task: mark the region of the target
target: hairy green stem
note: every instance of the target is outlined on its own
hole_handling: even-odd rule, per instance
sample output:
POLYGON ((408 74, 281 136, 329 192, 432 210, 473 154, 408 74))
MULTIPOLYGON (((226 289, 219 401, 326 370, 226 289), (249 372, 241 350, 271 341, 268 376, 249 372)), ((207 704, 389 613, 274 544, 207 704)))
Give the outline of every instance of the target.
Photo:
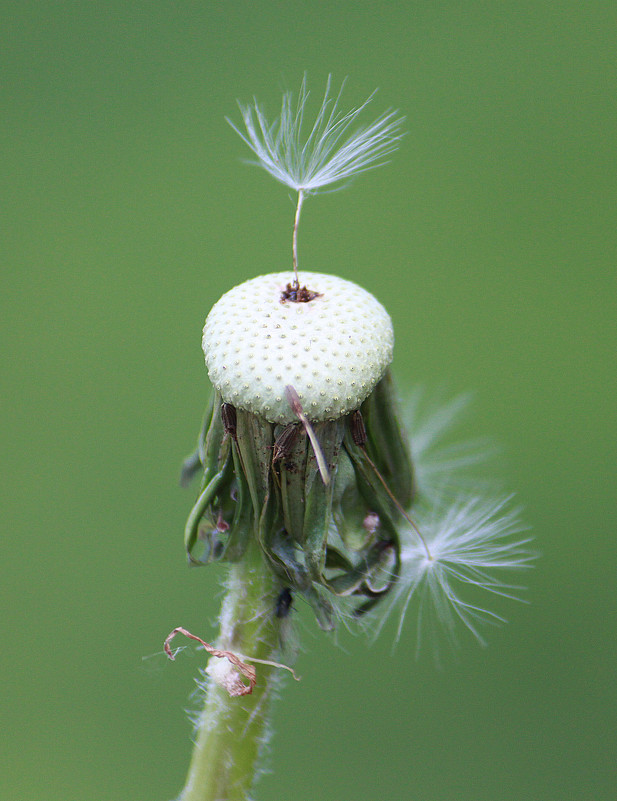
MULTIPOLYGON (((268 736, 269 716, 277 669, 266 665, 256 664, 258 682, 249 696, 233 697, 219 684, 233 677, 234 667, 225 659, 211 657, 207 670, 210 676, 205 696, 205 705, 198 722, 195 745, 185 786, 177 801, 247 801, 258 774, 260 757, 268 736)), ((279 644, 281 620, 275 616, 276 601, 280 588, 255 543, 248 551, 242 561, 231 566, 225 597, 222 604, 219 636, 215 647, 221 650, 228 650, 239 656, 263 660, 275 660, 279 644)))

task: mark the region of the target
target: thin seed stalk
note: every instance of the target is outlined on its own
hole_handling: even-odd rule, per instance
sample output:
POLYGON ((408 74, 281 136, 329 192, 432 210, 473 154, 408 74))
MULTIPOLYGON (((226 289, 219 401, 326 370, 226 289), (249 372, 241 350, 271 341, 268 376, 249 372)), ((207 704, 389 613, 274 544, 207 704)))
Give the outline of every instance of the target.
MULTIPOLYGON (((260 760, 269 732, 269 719, 277 669, 266 665, 257 664, 257 683, 250 695, 231 697, 227 691, 212 679, 208 681, 204 707, 198 722, 195 744, 185 786, 177 801, 247 801, 259 772, 260 760)), ((279 586, 257 545, 253 543, 242 561, 231 565, 226 594, 222 604, 219 635, 216 647, 242 656, 265 660, 276 660, 281 621, 274 615, 279 586)), ((212 657, 207 668, 219 674, 234 669, 228 661, 212 657)))
POLYGON ((302 189, 299 189, 293 229, 292 242, 292 259, 294 274, 294 278, 293 285, 296 290, 299 290, 300 286, 298 270, 298 248, 297 244, 298 230, 300 215, 304 198, 304 193, 302 189))

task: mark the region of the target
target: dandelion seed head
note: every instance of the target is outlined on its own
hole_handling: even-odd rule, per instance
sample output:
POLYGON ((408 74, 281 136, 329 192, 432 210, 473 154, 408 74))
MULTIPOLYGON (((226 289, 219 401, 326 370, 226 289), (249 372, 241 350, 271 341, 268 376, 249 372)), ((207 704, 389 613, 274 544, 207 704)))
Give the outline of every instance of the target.
POLYGON ((322 103, 312 125, 305 120, 309 95, 305 75, 295 104, 293 93, 284 93, 280 114, 271 121, 267 119, 265 111, 255 98, 251 104, 238 103, 244 127, 238 127, 231 119, 226 120, 258 158, 256 164, 262 167, 277 180, 295 190, 309 195, 326 186, 336 184, 358 174, 383 165, 391 153, 396 150, 403 134, 401 129, 404 118, 393 110, 388 110, 369 123, 357 125, 361 114, 374 97, 374 93, 358 107, 346 112, 339 107, 344 84, 336 96, 331 91, 331 75, 328 79, 322 103))

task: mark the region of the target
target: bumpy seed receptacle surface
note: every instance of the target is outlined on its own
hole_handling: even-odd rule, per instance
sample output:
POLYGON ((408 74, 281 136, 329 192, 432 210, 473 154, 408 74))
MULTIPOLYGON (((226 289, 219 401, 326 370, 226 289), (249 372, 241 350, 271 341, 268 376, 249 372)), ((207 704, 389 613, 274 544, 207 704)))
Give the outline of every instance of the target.
POLYGON ((207 318, 203 334, 203 348, 210 380, 225 401, 259 415, 272 422, 284 424, 297 420, 285 395, 285 386, 293 385, 310 420, 318 422, 337 418, 358 408, 381 378, 391 361, 394 339, 391 320, 383 306, 368 292, 352 282, 331 275, 301 271, 301 284, 320 295, 309 302, 280 301, 282 294, 292 277, 289 272, 269 274, 252 279, 231 289, 214 305, 207 318))

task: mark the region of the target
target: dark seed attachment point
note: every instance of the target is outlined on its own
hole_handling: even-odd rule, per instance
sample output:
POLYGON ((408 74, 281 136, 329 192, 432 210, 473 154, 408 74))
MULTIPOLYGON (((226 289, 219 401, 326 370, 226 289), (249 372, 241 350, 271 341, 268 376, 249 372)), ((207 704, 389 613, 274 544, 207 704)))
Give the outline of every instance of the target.
POLYGON ((305 286, 301 287, 294 282, 294 284, 288 283, 285 289, 282 291, 280 301, 282 303, 288 302, 301 303, 307 303, 322 295, 320 293, 310 290, 305 286))

